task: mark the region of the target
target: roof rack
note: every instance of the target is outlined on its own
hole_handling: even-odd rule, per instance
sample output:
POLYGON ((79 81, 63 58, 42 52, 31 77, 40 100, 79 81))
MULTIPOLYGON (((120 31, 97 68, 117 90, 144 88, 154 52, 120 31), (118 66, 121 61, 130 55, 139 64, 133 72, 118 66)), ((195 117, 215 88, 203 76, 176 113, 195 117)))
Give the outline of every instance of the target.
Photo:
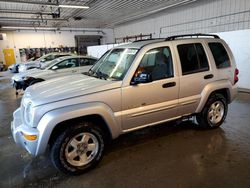
POLYGON ((196 33, 198 34, 193 34, 179 35, 171 36, 165 39, 166 41, 170 41, 174 40, 178 38, 191 37, 189 38, 198 37, 196 38, 201 37, 203 37, 201 36, 206 37, 213 37, 217 39, 221 38, 217 35, 209 34, 196 33))
POLYGON ((149 38, 151 39, 146 39, 136 40, 131 43, 133 43, 146 41, 157 40, 164 40, 166 38, 149 38))

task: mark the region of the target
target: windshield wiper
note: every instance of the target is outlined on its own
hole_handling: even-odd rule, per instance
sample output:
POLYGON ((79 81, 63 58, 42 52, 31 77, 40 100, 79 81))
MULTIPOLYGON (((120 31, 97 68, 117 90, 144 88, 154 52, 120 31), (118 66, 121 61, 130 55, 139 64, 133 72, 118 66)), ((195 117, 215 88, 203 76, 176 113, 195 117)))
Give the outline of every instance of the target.
POLYGON ((95 73, 95 74, 98 78, 107 80, 107 79, 109 76, 107 74, 103 73, 100 71, 96 72, 95 73))
POLYGON ((102 71, 97 71, 97 72, 90 69, 88 72, 86 72, 82 73, 88 76, 91 76, 96 78, 108 80, 106 79, 109 77, 107 74, 100 72, 102 71))

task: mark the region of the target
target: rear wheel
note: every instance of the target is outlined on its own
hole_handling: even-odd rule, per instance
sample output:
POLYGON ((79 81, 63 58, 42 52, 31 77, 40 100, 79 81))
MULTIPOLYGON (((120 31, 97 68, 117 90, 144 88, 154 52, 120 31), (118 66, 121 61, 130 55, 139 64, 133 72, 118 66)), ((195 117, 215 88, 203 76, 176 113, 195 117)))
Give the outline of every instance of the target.
POLYGON ((224 96, 220 94, 213 94, 208 100, 205 106, 201 112, 202 113, 197 114, 196 118, 198 123, 204 127, 207 128, 216 128, 220 126, 224 121, 226 117, 228 109, 228 105, 226 100, 224 96))
POLYGON ((97 165, 103 157, 104 147, 104 135, 101 129, 92 123, 90 122, 83 122, 85 123, 80 123, 75 126, 72 126, 65 131, 60 134, 56 139, 51 149, 51 158, 53 163, 56 168, 63 172, 67 174, 76 175, 83 173, 91 169, 97 165))

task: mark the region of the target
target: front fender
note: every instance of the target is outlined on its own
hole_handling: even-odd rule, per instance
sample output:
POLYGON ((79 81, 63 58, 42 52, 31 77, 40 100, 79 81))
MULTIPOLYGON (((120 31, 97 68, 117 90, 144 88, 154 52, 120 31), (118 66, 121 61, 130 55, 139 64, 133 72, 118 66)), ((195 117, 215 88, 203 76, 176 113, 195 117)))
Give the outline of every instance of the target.
POLYGON ((114 114, 111 108, 107 105, 103 103, 97 102, 92 103, 78 104, 76 105, 68 106, 50 111, 45 114, 41 119, 38 124, 37 128, 39 132, 39 135, 37 148, 36 155, 39 155, 44 153, 46 149, 51 135, 53 130, 59 123, 72 119, 89 115, 100 115, 106 122, 110 131, 112 138, 114 138, 118 137, 121 133, 122 132, 121 127, 121 123, 120 119, 115 118, 114 114))

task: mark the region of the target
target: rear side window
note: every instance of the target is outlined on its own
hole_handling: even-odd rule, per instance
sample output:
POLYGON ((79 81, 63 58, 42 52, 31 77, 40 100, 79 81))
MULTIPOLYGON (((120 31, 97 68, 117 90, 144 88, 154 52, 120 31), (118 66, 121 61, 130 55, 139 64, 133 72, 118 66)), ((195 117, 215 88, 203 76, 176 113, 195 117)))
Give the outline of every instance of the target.
POLYGON ((209 66, 206 54, 202 45, 203 44, 197 43, 195 44, 187 44, 179 45, 177 46, 180 59, 181 63, 182 70, 182 74, 185 75, 209 70, 209 66))
POLYGON ((86 66, 93 65, 96 61, 97 60, 85 58, 80 58, 80 66, 86 66))
POLYGON ((209 43, 209 46, 214 58, 216 65, 216 66, 218 69, 223 68, 230 67, 230 60, 226 50, 222 44, 220 43, 209 43))

